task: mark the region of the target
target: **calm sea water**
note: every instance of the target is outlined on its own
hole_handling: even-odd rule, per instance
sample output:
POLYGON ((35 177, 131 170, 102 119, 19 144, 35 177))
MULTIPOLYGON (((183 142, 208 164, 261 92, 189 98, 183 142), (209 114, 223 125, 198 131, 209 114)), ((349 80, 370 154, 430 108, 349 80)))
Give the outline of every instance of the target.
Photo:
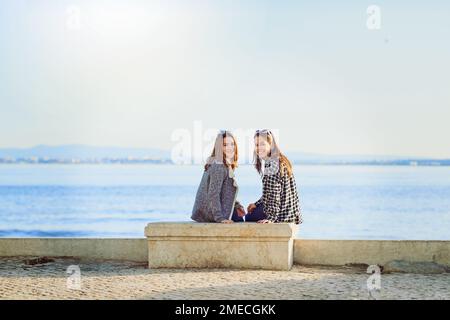
MULTIPOLYGON (((150 221, 189 221, 197 186, 202 174, 202 167, 196 166, 149 165, 0 165, 0 237, 143 237, 144 227, 150 221)), ((347 166, 295 166, 295 171, 304 219, 298 234, 298 238, 321 239, 413 239, 450 240, 450 167, 347 166)), ((252 166, 240 166, 236 173, 240 187, 239 200, 245 205, 258 199, 261 191, 261 184, 258 176, 252 166)))

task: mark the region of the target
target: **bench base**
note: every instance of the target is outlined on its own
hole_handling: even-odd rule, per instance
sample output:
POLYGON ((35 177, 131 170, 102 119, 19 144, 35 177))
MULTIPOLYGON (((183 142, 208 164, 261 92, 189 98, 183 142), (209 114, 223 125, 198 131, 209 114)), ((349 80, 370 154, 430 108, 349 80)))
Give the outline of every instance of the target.
POLYGON ((271 224, 241 223, 227 224, 187 222, 183 223, 149 223, 145 231, 148 242, 149 268, 229 268, 283 270, 290 270, 293 263, 293 239, 296 229, 296 224, 271 224))

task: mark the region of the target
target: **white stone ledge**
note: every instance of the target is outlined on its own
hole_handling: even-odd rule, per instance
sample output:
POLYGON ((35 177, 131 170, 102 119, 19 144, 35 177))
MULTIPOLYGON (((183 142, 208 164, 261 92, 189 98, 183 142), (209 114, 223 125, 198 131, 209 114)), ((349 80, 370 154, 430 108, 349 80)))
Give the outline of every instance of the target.
POLYGON ((44 256, 63 257, 67 256, 92 259, 104 259, 138 261, 147 261, 147 242, 145 238, 132 239, 118 238, 120 239, 108 238, 13 238, 0 238, 0 256, 44 256))
POLYGON ((231 268, 285 270, 289 270, 293 263, 293 237, 296 232, 296 226, 292 224, 274 224, 240 223, 229 224, 182 222, 178 223, 151 223, 144 229, 148 242, 149 268, 231 268))
POLYGON ((282 238, 278 237, 273 237, 255 238, 231 237, 224 237, 220 236, 214 237, 200 237, 202 236, 196 237, 191 236, 187 237, 164 237, 160 236, 162 237, 152 237, 152 240, 174 241, 185 240, 199 240, 218 241, 223 241, 225 238, 226 240, 227 241, 242 242, 249 241, 254 242, 275 241, 281 242, 286 241, 282 238))
POLYGON ((156 222, 152 223, 149 223, 145 229, 145 237, 159 237, 190 237, 188 236, 198 237, 226 238, 233 237, 241 238, 254 237, 267 237, 283 239, 287 237, 292 237, 292 231, 295 227, 294 224, 280 223, 261 224, 257 223, 234 223, 230 224, 214 223, 180 222, 156 222))
MULTIPOLYGON (((446 240, 439 241, 421 240, 320 240, 294 239, 294 264, 344 265, 348 263, 383 264, 395 260, 435 262, 443 265, 450 266, 450 241, 446 240)), ((96 238, 0 238, 0 257, 11 256, 50 256, 57 257, 70 256, 82 258, 126 260, 144 262, 148 262, 148 240, 144 238, 133 239, 117 238, 108 238, 104 239, 96 238)), ((239 246, 243 243, 248 242, 249 246, 258 241, 272 240, 269 243, 276 243, 279 237, 253 238, 228 237, 227 243, 234 247, 239 246)), ((185 238, 204 242, 198 237, 185 238)), ((174 237, 174 244, 184 237, 174 237)))
POLYGON ((294 245, 294 260, 296 264, 311 265, 342 265, 354 263, 375 264, 383 265, 392 260, 403 260, 413 262, 433 262, 444 265, 450 266, 450 241, 446 240, 316 240, 296 239, 294 245))

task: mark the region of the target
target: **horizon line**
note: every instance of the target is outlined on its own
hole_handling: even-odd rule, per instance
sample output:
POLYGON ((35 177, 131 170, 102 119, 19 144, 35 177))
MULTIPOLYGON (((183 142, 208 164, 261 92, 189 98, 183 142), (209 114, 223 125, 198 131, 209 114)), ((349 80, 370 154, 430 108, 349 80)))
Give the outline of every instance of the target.
MULTIPOLYGON (((404 158, 424 159, 441 160, 449 160, 450 156, 446 157, 427 156, 405 155, 374 154, 344 154, 322 153, 294 150, 285 149, 285 153, 301 153, 310 155, 323 156, 346 157, 344 156, 361 157, 381 157, 404 158)), ((96 148, 113 148, 136 149, 151 149, 166 152, 170 152, 170 149, 167 149, 155 147, 139 147, 129 146, 107 145, 96 145, 79 143, 57 144, 41 144, 43 143, 25 147, 0 147, 0 151, 3 149, 13 149, 24 150, 31 149, 39 147, 48 147, 53 148, 74 146, 96 148)))

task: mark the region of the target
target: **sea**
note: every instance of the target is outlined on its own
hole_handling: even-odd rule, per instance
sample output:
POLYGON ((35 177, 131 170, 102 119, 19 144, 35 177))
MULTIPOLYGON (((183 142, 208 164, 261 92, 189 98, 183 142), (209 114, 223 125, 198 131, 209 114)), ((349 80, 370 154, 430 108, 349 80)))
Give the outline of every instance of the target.
MULTIPOLYGON (((129 164, 0 164, 0 237, 65 237, 88 238, 144 238, 144 227, 150 222, 171 221, 189 221, 198 185, 203 173, 203 166, 195 165, 129 164)), ((436 166, 299 165, 295 165, 294 172, 299 192, 303 221, 296 237, 304 239, 368 239, 391 240, 450 240, 450 167, 436 166)), ((261 180, 252 165, 241 165, 235 170, 239 187, 238 199, 245 207, 261 197, 261 180)))

